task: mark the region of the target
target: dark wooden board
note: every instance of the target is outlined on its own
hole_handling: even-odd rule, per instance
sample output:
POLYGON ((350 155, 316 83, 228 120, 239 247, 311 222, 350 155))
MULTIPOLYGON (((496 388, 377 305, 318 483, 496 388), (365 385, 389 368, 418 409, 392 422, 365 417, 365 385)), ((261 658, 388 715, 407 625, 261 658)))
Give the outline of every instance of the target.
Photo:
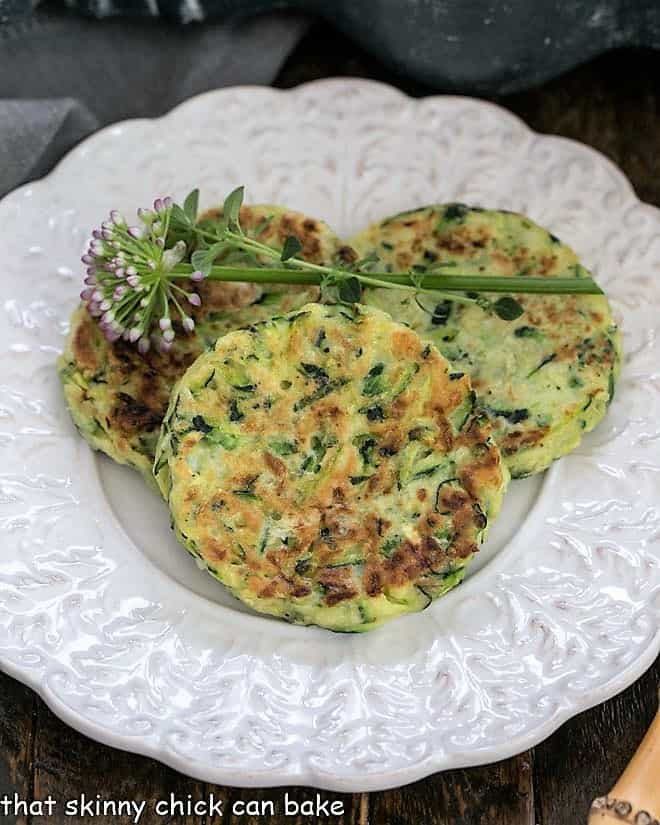
MULTIPOLYGON (((38 701, 31 690, 15 681, 4 674, 0 673, 0 761, 0 799, 6 795, 13 797, 16 792, 22 800, 31 800, 33 793, 33 754, 36 713, 38 701)), ((3 817, 0 813, 0 821, 5 825, 27 825, 27 816, 13 816, 3 817)))
POLYGON ((463 825, 535 825, 532 759, 532 752, 527 752, 515 758, 491 766, 446 772, 397 790, 372 794, 370 800, 370 822, 379 825, 463 825))
MULTIPOLYGON (((149 759, 121 752, 95 743, 64 725, 27 689, 0 673, 0 794, 17 792, 24 799, 42 799, 50 793, 59 800, 99 794, 106 798, 164 799, 171 791, 179 798, 206 799, 211 791, 225 800, 226 812, 222 818, 186 817, 171 820, 179 825, 306 825, 313 822, 346 825, 584 825, 590 800, 608 789, 632 755, 655 711, 660 673, 660 658, 644 677, 621 695, 569 722, 533 751, 495 765, 439 774, 402 789, 367 795, 322 794, 323 799, 344 801, 345 815, 323 819, 285 817, 281 807, 286 792, 298 801, 313 799, 316 792, 304 789, 245 790, 213 787, 187 778, 149 759), (235 800, 273 800, 280 813, 260 818, 229 814, 235 800)), ((660 53, 637 50, 616 52, 600 58, 537 90, 498 100, 539 131, 565 135, 600 149, 624 170, 643 199, 660 206, 660 53)), ((316 27, 286 65, 276 84, 282 87, 329 75, 365 76, 391 82, 416 96, 434 91, 402 80, 327 27, 316 27)), ((21 817, 15 825, 79 825, 83 819, 21 817)), ((166 820, 153 814, 153 807, 140 821, 146 825, 166 825, 166 820)), ((122 825, 130 820, 99 817, 89 821, 97 825, 122 825)))
MULTIPOLYGON (((103 800, 146 800, 148 805, 139 825, 166 825, 167 819, 156 816, 153 810, 156 801, 167 798, 171 792, 184 801, 189 792, 195 799, 204 798, 204 785, 181 775, 152 760, 106 747, 74 731, 57 718, 43 703, 39 702, 36 721, 33 770, 34 798, 44 800, 51 794, 59 803, 57 815, 53 818, 34 816, 29 825, 51 825, 55 822, 67 825, 77 825, 88 821, 100 825, 118 821, 109 816, 88 819, 77 816, 65 816, 64 806, 68 800, 78 800, 83 792, 91 801, 99 794, 103 800)), ((176 820, 177 825, 197 825, 199 818, 185 816, 176 820)), ((130 822, 130 818, 122 818, 120 822, 130 822)))
POLYGON ((658 686, 660 682, 660 657, 643 678, 614 699, 571 720, 563 726, 549 739, 535 749, 534 777, 537 820, 542 825, 584 825, 591 800, 608 792, 629 761, 651 723, 658 707, 658 686))

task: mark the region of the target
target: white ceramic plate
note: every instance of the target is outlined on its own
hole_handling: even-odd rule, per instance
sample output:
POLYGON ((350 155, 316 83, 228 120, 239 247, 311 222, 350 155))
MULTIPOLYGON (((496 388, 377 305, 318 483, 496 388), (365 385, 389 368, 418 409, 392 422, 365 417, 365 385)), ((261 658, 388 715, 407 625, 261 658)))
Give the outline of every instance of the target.
POLYGON ((0 328, 0 537, 0 661, 4 669, 36 689, 55 712, 76 728, 111 745, 147 754, 207 781, 246 786, 304 783, 337 790, 372 790, 403 784, 438 770, 493 761, 535 745, 569 717, 623 689, 644 671, 660 650, 660 212, 638 202, 625 178, 603 156, 573 142, 534 134, 513 116, 487 103, 443 96, 416 101, 372 82, 332 80, 285 92, 256 88, 227 89, 193 99, 160 120, 135 120, 108 128, 74 149, 48 178, 16 191, 0 204, 4 322, 0 328), (624 373, 608 417, 577 452, 559 462, 542 478, 513 483, 500 518, 467 583, 426 610, 363 636, 345 636, 286 624, 250 613, 197 568, 171 537, 165 507, 132 472, 92 453, 69 423, 53 365, 81 284, 79 259, 89 231, 113 206, 129 213, 158 194, 180 196, 200 184, 208 206, 242 182, 254 201, 279 202, 326 219, 344 237, 386 214, 433 202, 454 200, 524 211, 573 245, 607 288, 625 329, 627 354, 624 373))

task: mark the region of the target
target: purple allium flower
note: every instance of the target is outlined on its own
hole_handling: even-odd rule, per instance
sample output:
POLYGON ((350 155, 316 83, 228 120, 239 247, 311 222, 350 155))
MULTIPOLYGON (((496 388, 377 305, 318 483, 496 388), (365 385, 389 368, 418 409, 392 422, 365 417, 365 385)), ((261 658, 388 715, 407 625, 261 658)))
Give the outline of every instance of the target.
MULTIPOLYGON (((202 304, 198 293, 186 293, 176 281, 182 277, 181 270, 173 272, 189 255, 188 241, 180 240, 169 246, 167 235, 173 201, 167 197, 155 199, 154 210, 140 209, 138 215, 141 225, 129 225, 117 209, 93 232, 88 248, 80 260, 86 266, 85 285, 80 294, 81 299, 109 342, 113 343, 121 339, 136 345, 143 355, 154 345, 164 352, 170 351, 175 335, 171 313, 180 320, 186 333, 195 329, 194 320, 182 311, 180 301, 185 297, 194 307, 202 304)), ((197 271, 191 280, 198 283, 204 276, 197 271)))

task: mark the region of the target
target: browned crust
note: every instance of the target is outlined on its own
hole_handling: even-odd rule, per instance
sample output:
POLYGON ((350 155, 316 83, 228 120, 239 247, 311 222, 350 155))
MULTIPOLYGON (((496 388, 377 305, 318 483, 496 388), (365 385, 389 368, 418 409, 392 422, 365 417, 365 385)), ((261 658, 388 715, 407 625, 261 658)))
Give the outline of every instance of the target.
MULTIPOLYGON (((88 407, 94 409, 95 417, 104 422, 107 433, 122 450, 130 446, 142 453, 146 448, 140 441, 140 435, 157 432, 166 411, 172 387, 188 367, 204 350, 205 342, 195 333, 187 334, 179 322, 175 319, 176 344, 167 356, 152 349, 145 357, 134 346, 121 340, 111 344, 104 338, 96 322, 83 308, 78 313, 69 341, 69 358, 88 381, 99 380, 103 383, 103 398, 97 398, 91 388, 85 396, 88 407)), ((320 262, 335 246, 321 233, 328 232, 327 226, 319 221, 294 212, 276 216, 268 228, 259 234, 259 239, 266 243, 282 243, 289 234, 297 235, 303 246, 303 254, 311 260, 320 262)), ((190 305, 185 308, 198 326, 209 322, 212 314, 241 309, 252 305, 260 293, 256 284, 250 283, 222 283, 205 281, 195 287, 203 300, 200 308, 190 305)), ((241 211, 241 223, 248 232, 258 226, 264 216, 256 209, 244 206, 241 211)), ((221 209, 210 209, 201 218, 212 218, 221 215, 221 209)), ((287 292, 296 293, 301 288, 283 287, 287 292)), ((191 290, 193 286, 184 284, 183 288, 191 290)))
MULTIPOLYGON (((271 547, 259 558, 248 551, 246 587, 256 599, 295 599, 315 586, 321 588, 320 603, 331 608, 362 594, 372 597, 414 584, 438 585, 432 578, 454 561, 460 564, 477 551, 479 536, 486 523, 480 505, 485 490, 502 489, 505 477, 498 450, 490 436, 490 426, 484 417, 470 419, 458 434, 453 429, 448 416, 461 407, 471 390, 468 378, 450 380, 448 364, 435 348, 429 349, 413 331, 397 324, 389 338, 394 365, 401 365, 402 375, 409 363, 419 364, 419 384, 413 382, 388 407, 387 418, 370 422, 367 428, 378 444, 397 452, 410 442, 410 410, 415 418, 433 420, 437 429, 428 445, 441 451, 465 446, 471 458, 462 461, 458 480, 435 494, 420 488, 413 497, 419 504, 420 515, 414 523, 418 539, 403 541, 389 559, 382 554, 383 537, 393 526, 380 516, 376 504, 397 487, 396 463, 386 460, 370 471, 370 478, 356 487, 350 479, 360 475, 361 464, 355 451, 343 450, 330 471, 319 476, 301 504, 297 487, 288 483, 290 470, 286 463, 267 450, 246 453, 226 464, 223 473, 223 496, 238 523, 248 526, 252 537, 260 534, 264 525, 262 512, 285 514, 296 523, 294 548, 288 544, 271 547), (358 547, 363 576, 359 587, 351 555, 358 547), (260 508, 231 490, 242 490, 251 485, 260 508), (297 571, 295 561, 301 558, 314 559, 311 571, 297 571), (440 544, 435 534, 451 527, 450 542, 440 544), (428 379, 431 389, 421 397, 419 386, 428 379)), ((300 412, 291 439, 304 445, 306 434, 322 432, 331 421, 336 444, 349 444, 351 416, 330 396, 300 412)), ((185 512, 195 512, 195 531, 200 538, 218 530, 217 516, 204 504, 206 492, 191 484, 185 512)), ((187 432, 183 428, 176 461, 185 475, 199 436, 187 432)), ((274 421, 289 421, 285 400, 281 412, 277 401, 267 414, 274 421)), ((249 433, 259 433, 264 420, 255 412, 254 419, 240 425, 249 433)), ((301 352, 297 326, 286 345, 301 352)), ((367 359, 357 367, 366 374, 370 363, 367 359)), ((205 556, 204 538, 197 539, 197 546, 205 556)), ((214 408, 226 402, 213 397, 214 408)), ((190 413, 180 411, 182 425, 190 413)), ((330 320, 325 325, 331 335, 330 320)), ((217 348, 213 359, 221 357, 217 348)), ((222 358, 231 356, 225 349, 222 358)), ((250 537, 245 547, 253 546, 250 537)))
MULTIPOLYGON (((288 236, 295 236, 301 243, 303 257, 313 262, 319 263, 327 258, 327 252, 321 239, 321 234, 326 227, 322 222, 293 211, 288 211, 278 216, 277 220, 263 226, 260 232, 256 235, 257 239, 263 243, 282 246, 288 236)), ((249 233, 264 224, 263 217, 249 206, 242 206, 239 216, 241 227, 249 233)), ((203 213, 200 219, 220 219, 223 214, 222 208, 212 208, 203 213)))
POLYGON ((74 362, 88 380, 100 377, 105 383, 108 407, 104 416, 108 427, 120 439, 132 439, 142 432, 151 432, 159 428, 169 402, 170 388, 199 353, 198 347, 192 345, 192 336, 189 342, 189 350, 182 353, 178 350, 167 357, 153 351, 143 356, 130 344, 120 340, 111 345, 103 339, 94 319, 84 310, 72 336, 71 349, 74 362))

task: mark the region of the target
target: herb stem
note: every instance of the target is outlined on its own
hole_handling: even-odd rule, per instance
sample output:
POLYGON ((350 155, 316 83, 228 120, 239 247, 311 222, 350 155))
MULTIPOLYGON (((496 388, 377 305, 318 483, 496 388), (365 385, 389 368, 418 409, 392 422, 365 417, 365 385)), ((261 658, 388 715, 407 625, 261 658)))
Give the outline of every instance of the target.
MULTIPOLYGON (((448 275, 432 273, 416 275, 414 280, 408 275, 400 273, 379 272, 359 273, 333 269, 315 265, 308 269, 296 269, 289 265, 299 262, 295 260, 276 268, 214 265, 207 276, 209 280, 242 282, 275 283, 294 285, 321 285, 324 275, 335 273, 343 278, 353 277, 370 286, 413 288, 415 292, 474 292, 537 294, 603 294, 602 290, 593 279, 585 277, 551 278, 524 276, 519 277, 474 275, 469 273, 448 275)), ((179 264, 172 269, 170 276, 183 279, 189 278, 193 268, 190 264, 179 264)))
POLYGON ((137 210, 141 226, 129 226, 125 218, 115 209, 94 233, 82 260, 86 267, 85 287, 80 297, 110 343, 123 339, 135 344, 143 355, 155 344, 164 354, 170 351, 176 332, 171 316, 173 308, 186 334, 195 330, 195 320, 184 310, 185 302, 199 308, 203 299, 194 287, 204 280, 319 286, 325 298, 349 304, 360 300, 363 287, 405 290, 425 312, 418 294, 428 294, 434 302, 442 300, 477 306, 508 322, 522 316, 524 308, 511 294, 581 295, 603 295, 601 288, 576 264, 574 277, 505 277, 482 273, 461 273, 453 262, 439 263, 432 267, 414 267, 408 272, 377 272, 378 258, 373 253, 360 261, 327 265, 306 261, 302 241, 290 234, 279 250, 246 235, 239 222, 244 187, 238 187, 224 200, 223 217, 214 230, 197 222, 198 189, 187 195, 182 208, 168 197, 155 199, 153 209, 137 210), (510 293, 495 300, 487 297, 488 293, 510 293), (178 283, 182 279, 190 282, 191 290, 178 283))

